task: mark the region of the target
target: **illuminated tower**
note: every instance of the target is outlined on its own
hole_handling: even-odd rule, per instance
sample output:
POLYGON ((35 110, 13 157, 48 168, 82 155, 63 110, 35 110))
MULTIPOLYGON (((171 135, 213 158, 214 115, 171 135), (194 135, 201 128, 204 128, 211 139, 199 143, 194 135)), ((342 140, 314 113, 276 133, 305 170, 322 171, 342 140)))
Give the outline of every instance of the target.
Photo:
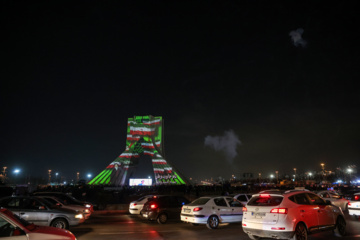
POLYGON ((162 117, 154 117, 150 115, 148 116, 134 116, 134 118, 128 118, 126 146, 125 151, 118 157, 104 170, 90 181, 89 184, 93 185, 104 184, 111 184, 116 186, 120 186, 128 184, 129 176, 132 172, 136 171, 136 165, 141 164, 141 157, 146 156, 150 157, 155 178, 155 185, 164 184, 185 184, 185 182, 167 161, 163 157, 164 150, 163 145, 163 126, 162 117))

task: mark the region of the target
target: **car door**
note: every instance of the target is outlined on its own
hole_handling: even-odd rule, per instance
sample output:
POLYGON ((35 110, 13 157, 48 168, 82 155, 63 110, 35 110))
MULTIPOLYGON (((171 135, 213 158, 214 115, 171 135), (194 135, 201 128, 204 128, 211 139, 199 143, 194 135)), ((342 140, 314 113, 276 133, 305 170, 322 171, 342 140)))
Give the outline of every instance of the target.
POLYGON ((220 221, 223 222, 231 222, 232 214, 232 207, 231 209, 224 197, 217 197, 213 199, 215 204, 216 205, 214 211, 215 209, 216 214, 220 217, 220 221))
POLYGON ((317 213, 318 215, 318 207, 312 203, 308 196, 304 193, 299 193, 288 198, 292 201, 299 205, 296 207, 296 215, 300 216, 299 221, 304 221, 309 231, 316 231, 318 228, 319 223, 317 213))
POLYGON ((242 221, 243 213, 243 205, 240 201, 236 200, 233 198, 229 198, 227 197, 226 199, 229 205, 232 210, 232 215, 229 221, 234 222, 238 222, 242 221))
POLYGON ((309 198, 310 198, 312 203, 317 206, 318 213, 317 214, 318 218, 319 226, 320 229, 328 227, 334 224, 335 222, 333 210, 333 206, 327 204, 326 201, 316 194, 308 193, 309 198))

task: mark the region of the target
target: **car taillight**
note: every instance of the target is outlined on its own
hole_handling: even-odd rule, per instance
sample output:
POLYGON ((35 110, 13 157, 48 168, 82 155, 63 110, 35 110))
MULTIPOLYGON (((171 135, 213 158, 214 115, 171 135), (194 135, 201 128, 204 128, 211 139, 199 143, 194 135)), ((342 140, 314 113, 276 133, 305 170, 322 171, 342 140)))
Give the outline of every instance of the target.
POLYGON ((133 206, 136 206, 138 204, 134 203, 133 202, 133 206))
POLYGON ((244 211, 242 212, 247 212, 247 208, 245 207, 244 206, 242 210, 244 211))
POLYGON ((349 201, 348 206, 351 207, 351 203, 349 201))
POLYGON ((357 195, 355 196, 355 200, 359 200, 360 197, 357 195))
POLYGON ((156 209, 157 207, 157 205, 155 204, 151 204, 150 207, 152 209, 156 209))
POLYGON ((204 208, 199 207, 195 207, 193 210, 193 212, 199 211, 203 209, 204 208))
POLYGON ((287 214, 287 208, 275 208, 271 210, 270 213, 276 213, 283 214, 287 214))

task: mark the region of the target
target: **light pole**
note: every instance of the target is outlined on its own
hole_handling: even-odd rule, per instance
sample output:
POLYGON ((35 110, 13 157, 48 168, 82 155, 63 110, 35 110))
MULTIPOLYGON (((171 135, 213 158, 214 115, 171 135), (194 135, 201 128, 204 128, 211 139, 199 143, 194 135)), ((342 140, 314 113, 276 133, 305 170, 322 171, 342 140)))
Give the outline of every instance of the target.
POLYGON ((52 170, 49 169, 48 171, 49 181, 49 185, 51 182, 51 174, 52 170))
POLYGON ((16 184, 18 174, 19 174, 21 170, 20 169, 16 169, 12 172, 15 174, 15 182, 16 184))
POLYGON ((3 168, 3 174, 5 178, 6 176, 6 171, 7 167, 5 165, 3 168))
POLYGON ((276 171, 275 170, 277 182, 278 185, 278 173, 280 172, 276 171))
POLYGON ((77 182, 79 182, 79 174, 81 173, 77 172, 77 182))
POLYGON ((351 186, 351 177, 352 169, 350 168, 348 168, 347 171, 349 174, 349 183, 351 186))
POLYGON ((259 177, 259 183, 261 183, 261 173, 258 173, 259 177))
POLYGON ((325 164, 323 163, 320 164, 322 168, 322 175, 324 181, 325 178, 325 167, 324 169, 325 164))
POLYGON ((293 169, 295 174, 294 175, 294 182, 296 182, 296 170, 298 169, 295 168, 293 169))

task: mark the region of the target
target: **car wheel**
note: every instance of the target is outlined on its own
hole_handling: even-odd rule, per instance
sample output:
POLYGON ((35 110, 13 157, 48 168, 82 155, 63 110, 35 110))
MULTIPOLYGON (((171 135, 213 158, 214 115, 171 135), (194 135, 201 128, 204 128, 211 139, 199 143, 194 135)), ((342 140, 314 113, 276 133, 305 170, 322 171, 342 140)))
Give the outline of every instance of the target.
POLYGON ((295 229, 295 231, 294 236, 290 239, 295 240, 307 240, 307 230, 304 224, 302 223, 298 223, 295 229))
POLYGON ((262 239, 260 237, 249 234, 248 233, 248 237, 253 240, 257 240, 262 239))
POLYGON ((217 228, 219 224, 219 220, 217 216, 213 215, 211 216, 210 216, 207 222, 206 226, 210 229, 215 229, 217 228))
POLYGON ((335 229, 333 231, 335 236, 340 237, 344 236, 345 235, 346 223, 345 219, 341 216, 340 215, 337 219, 335 229))
POLYGON ((167 222, 168 216, 164 213, 162 213, 158 216, 157 221, 159 224, 165 224, 167 222))
POLYGON ((50 226, 63 229, 68 229, 69 227, 67 220, 63 218, 58 218, 54 220, 53 220, 50 226))

